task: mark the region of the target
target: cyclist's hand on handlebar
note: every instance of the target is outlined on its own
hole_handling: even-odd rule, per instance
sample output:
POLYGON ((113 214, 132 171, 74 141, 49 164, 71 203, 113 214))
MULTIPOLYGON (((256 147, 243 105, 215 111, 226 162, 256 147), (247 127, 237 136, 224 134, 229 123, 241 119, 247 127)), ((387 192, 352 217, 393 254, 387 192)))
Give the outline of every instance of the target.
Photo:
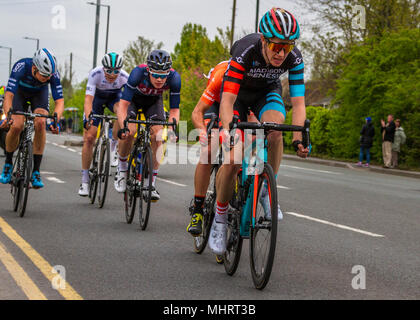
POLYGON ((178 138, 176 134, 173 130, 172 128, 168 128, 168 134, 167 132, 169 140, 173 143, 176 143, 178 140, 178 138))
POLYGON ((13 120, 11 117, 9 120, 5 114, 3 115, 2 113, 0 120, 0 129, 7 129, 13 124, 13 120))
POLYGON ((301 141, 297 140, 293 141, 293 143, 295 150, 297 155, 302 158, 306 158, 308 157, 310 152, 309 148, 304 148, 304 147, 301 141))
POLYGON ((60 130, 60 126, 57 122, 57 124, 53 122, 50 126, 50 128, 49 126, 51 132, 54 134, 59 134, 60 130))
POLYGON ((127 128, 123 128, 118 131, 118 138, 122 140, 125 140, 130 134, 130 130, 127 128))
POLYGON ((199 140, 200 144, 204 147, 208 145, 208 138, 207 131, 203 129, 200 131, 199 140))

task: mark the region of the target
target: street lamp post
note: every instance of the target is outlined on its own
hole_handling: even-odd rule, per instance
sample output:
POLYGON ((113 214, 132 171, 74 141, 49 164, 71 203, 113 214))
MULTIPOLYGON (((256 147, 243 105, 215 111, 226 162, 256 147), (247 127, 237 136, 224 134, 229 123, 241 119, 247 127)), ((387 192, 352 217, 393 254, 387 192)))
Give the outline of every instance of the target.
POLYGON ((27 37, 23 37, 23 39, 29 40, 33 40, 37 41, 37 50, 36 48, 37 52, 39 49, 39 43, 40 39, 36 38, 27 37))
POLYGON ((108 51, 108 47, 109 31, 110 13, 110 5, 99 4, 92 2, 87 2, 87 4, 98 6, 106 7, 107 9, 107 23, 106 36, 105 51, 105 55, 108 51))
POLYGON ((12 63, 12 49, 11 47, 1 46, 0 47, 0 48, 7 49, 9 49, 9 74, 11 73, 12 63))

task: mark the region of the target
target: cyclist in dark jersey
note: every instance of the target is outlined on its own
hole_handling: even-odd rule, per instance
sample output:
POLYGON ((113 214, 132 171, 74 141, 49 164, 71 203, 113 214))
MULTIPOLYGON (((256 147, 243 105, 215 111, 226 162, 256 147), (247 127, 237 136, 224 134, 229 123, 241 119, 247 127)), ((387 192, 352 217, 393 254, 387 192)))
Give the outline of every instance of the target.
MULTIPOLYGON (((147 119, 164 121, 166 120, 163 102, 162 93, 168 89, 170 92, 170 104, 169 119, 175 118, 178 123, 179 119, 179 110, 181 83, 180 75, 172 67, 172 61, 169 54, 163 50, 153 50, 148 57, 147 65, 141 65, 133 69, 126 84, 123 89, 123 93, 117 111, 120 127, 124 128, 123 122, 129 113, 134 119, 140 109, 147 119)), ((135 131, 135 124, 129 124, 128 131, 120 129, 118 135, 120 139, 119 144, 119 160, 118 169, 114 183, 115 189, 119 192, 125 192, 127 171, 128 166, 127 159, 133 142, 135 131)), ((154 189, 151 196, 152 201, 156 201, 161 198, 155 187, 156 177, 157 176, 161 157, 158 153, 162 144, 162 126, 153 126, 151 132, 151 140, 153 155, 153 185, 154 189)), ((175 135, 170 127, 167 132, 173 142, 175 135)))
MULTIPOLYGON (((33 58, 27 58, 17 61, 13 67, 6 90, 3 109, 4 108, 5 115, 12 107, 14 111, 27 111, 27 102, 31 102, 32 112, 47 115, 49 114, 49 95, 48 84, 50 85, 53 98, 55 102, 55 110, 59 121, 64 110, 64 101, 62 88, 57 70, 57 64, 56 59, 51 51, 44 48, 37 51, 33 58)), ((11 181, 11 172, 13 165, 13 153, 18 148, 20 134, 24 127, 24 116, 20 115, 12 115, 12 124, 6 138, 6 159, 4 168, 0 178, 0 182, 5 184, 11 181)), ((41 179, 39 170, 46 141, 46 122, 45 118, 35 118, 35 133, 33 147, 33 154, 34 162, 32 178, 32 188, 42 188, 44 185, 41 179)), ((59 131, 59 127, 57 122, 57 126, 50 126, 51 131, 57 135, 59 131)), ((0 128, 8 127, 9 124, 5 121, 0 126, 0 128)))
MULTIPOLYGON (((303 125, 306 115, 304 97, 304 65, 300 51, 295 46, 295 42, 299 37, 300 33, 299 24, 291 13, 281 8, 271 8, 260 20, 259 29, 260 33, 250 34, 235 42, 231 50, 231 57, 222 88, 222 95, 220 107, 220 116, 223 128, 220 134, 225 149, 229 150, 230 135, 228 129, 233 118, 234 112, 239 115, 241 121, 246 121, 247 114, 250 109, 260 122, 267 122, 284 123, 286 115, 282 94, 280 75, 289 71, 289 84, 293 109, 293 125, 303 125)), ((216 213, 210 234, 209 245, 215 254, 223 254, 226 249, 226 228, 228 203, 231 199, 234 188, 234 182, 242 160, 242 144, 240 139, 236 147, 225 153, 225 159, 233 159, 233 161, 226 163, 221 167, 217 177, 217 202, 216 213)), ((276 173, 279 168, 283 150, 282 132, 273 131, 267 136, 268 148, 268 161, 276 173)), ((299 156, 304 157, 308 156, 309 150, 302 147, 300 132, 293 135, 293 144, 299 156)), ((262 199, 264 209, 269 205, 268 194, 262 199)), ((270 210, 265 209, 267 218, 271 220, 270 210)), ((279 217, 281 212, 279 207, 279 217)))

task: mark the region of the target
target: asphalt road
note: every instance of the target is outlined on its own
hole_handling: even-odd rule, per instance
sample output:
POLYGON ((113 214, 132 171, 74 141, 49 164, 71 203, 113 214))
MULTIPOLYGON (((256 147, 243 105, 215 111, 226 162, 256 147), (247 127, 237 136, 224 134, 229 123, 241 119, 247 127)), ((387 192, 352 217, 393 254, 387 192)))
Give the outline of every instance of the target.
POLYGON ((11 209, 10 186, 0 185, 0 299, 27 299, 33 291, 24 292, 25 283, 32 283, 46 299, 68 299, 79 297, 86 299, 265 299, 420 299, 420 180, 370 172, 360 169, 338 168, 303 162, 284 160, 278 174, 278 194, 284 218, 279 224, 276 258, 270 281, 264 291, 258 291, 253 287, 248 255, 248 240, 245 240, 240 266, 233 277, 226 275, 223 266, 216 264, 214 256, 207 248, 201 256, 193 252, 192 237, 185 231, 189 220, 187 209, 193 193, 193 180, 194 166, 190 164, 166 164, 161 167, 157 186, 162 199, 152 206, 151 218, 146 232, 139 230, 138 215, 130 226, 125 221, 122 196, 110 185, 105 207, 99 209, 77 194, 80 181, 80 147, 62 147, 66 136, 49 136, 41 171, 46 187, 42 190, 30 190, 28 209, 24 218, 19 218, 11 209), (53 288, 51 282, 54 275, 51 271, 52 266, 63 266, 65 273, 67 295, 53 288), (16 268, 6 268, 6 255, 22 268, 23 273, 16 275, 16 268))

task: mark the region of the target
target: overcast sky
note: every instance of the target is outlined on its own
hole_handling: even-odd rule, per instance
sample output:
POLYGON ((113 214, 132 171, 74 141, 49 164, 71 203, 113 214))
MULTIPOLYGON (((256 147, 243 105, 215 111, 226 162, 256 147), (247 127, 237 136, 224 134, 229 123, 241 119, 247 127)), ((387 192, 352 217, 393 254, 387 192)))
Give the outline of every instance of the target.
MULTIPOLYGON (((92 68, 95 21, 95 6, 86 4, 87 0, 0 0, 1 15, 0 24, 0 46, 13 47, 12 64, 21 58, 32 56, 36 48, 36 41, 22 39, 26 37, 40 38, 40 47, 50 48, 55 52, 59 66, 69 61, 70 52, 73 52, 73 69, 76 73, 75 82, 83 80, 92 68), (58 6, 65 9, 65 14, 57 12, 58 6), (65 29, 57 29, 64 26, 65 21, 65 29)), ((111 5, 109 42, 108 51, 122 52, 127 46, 129 42, 136 39, 139 35, 156 42, 163 41, 165 50, 172 52, 176 43, 180 40, 180 34, 183 27, 188 22, 200 24, 205 27, 210 38, 214 38, 217 33, 216 27, 224 28, 231 25, 233 0, 102 0, 101 3, 111 5)), ((237 0, 235 34, 242 34, 253 32, 255 25, 255 12, 256 0, 237 0)), ((290 10, 296 17, 301 25, 301 32, 305 32, 305 17, 300 15, 292 0, 260 0, 260 16, 274 5, 290 10)), ((105 51, 105 43, 107 12, 106 7, 101 7, 101 13, 98 54, 98 64, 105 51)), ((0 84, 5 84, 8 78, 9 62, 9 50, 0 48, 0 84)))

